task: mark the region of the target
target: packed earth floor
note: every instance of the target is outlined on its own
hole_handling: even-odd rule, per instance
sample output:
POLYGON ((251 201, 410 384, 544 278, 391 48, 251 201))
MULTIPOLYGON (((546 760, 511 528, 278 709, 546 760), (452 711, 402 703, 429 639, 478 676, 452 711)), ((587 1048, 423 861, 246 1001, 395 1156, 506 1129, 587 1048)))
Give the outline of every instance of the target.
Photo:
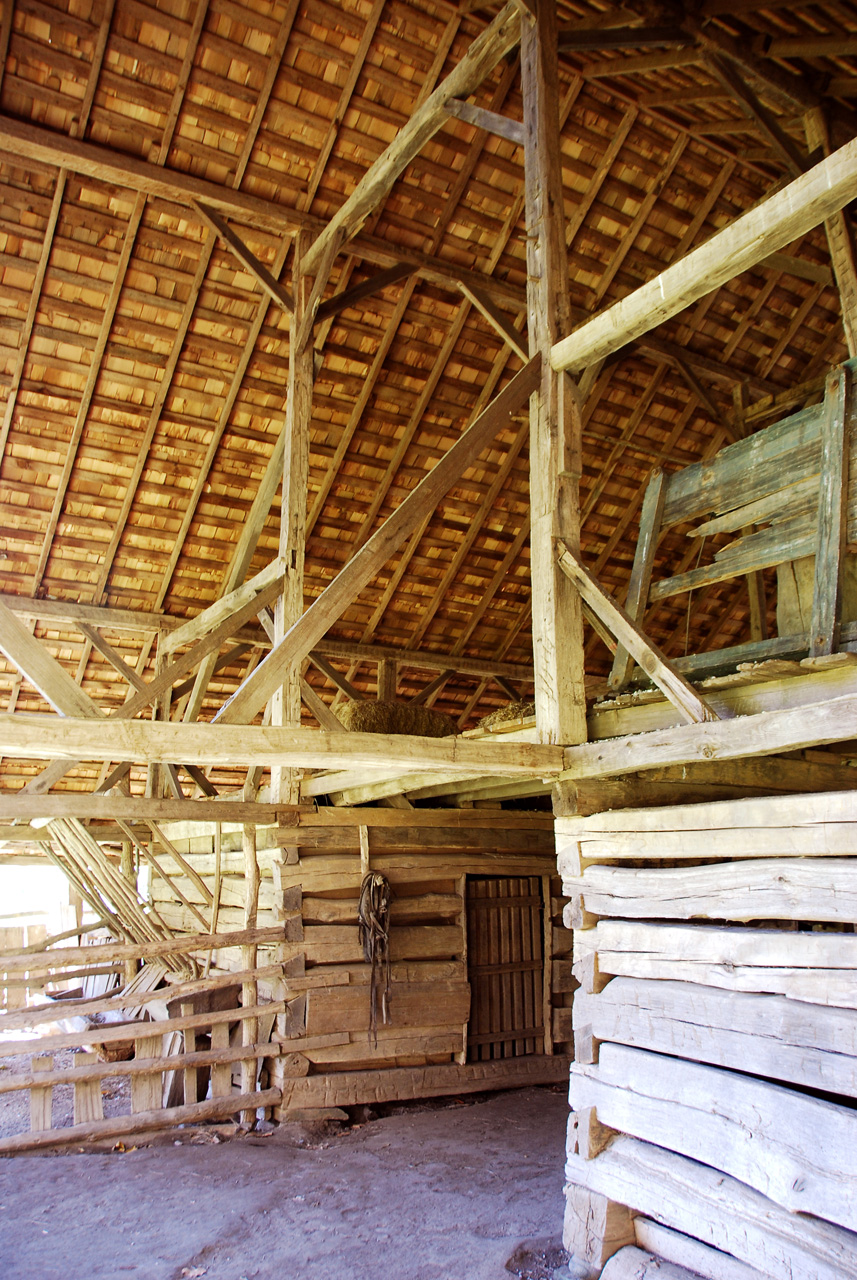
POLYGON ((568 1106, 564 1088, 543 1088, 446 1100, 444 1104, 402 1104, 394 1114, 356 1116, 364 1123, 280 1126, 272 1132, 221 1137, 217 1129, 174 1132, 158 1144, 125 1151, 6 1158, 0 1162, 0 1274, 6 1280, 278 1280, 508 1280, 512 1275, 549 1280, 564 1258, 559 1247, 563 1210, 564 1132, 568 1106))

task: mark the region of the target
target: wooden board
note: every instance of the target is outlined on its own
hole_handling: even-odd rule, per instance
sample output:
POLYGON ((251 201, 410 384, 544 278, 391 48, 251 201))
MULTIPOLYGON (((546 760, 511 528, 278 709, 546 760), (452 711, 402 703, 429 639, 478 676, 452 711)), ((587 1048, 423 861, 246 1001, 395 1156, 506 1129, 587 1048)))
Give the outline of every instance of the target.
POLYGON ((569 1181, 590 1189, 737 1258, 775 1280, 855 1280, 857 1276, 857 1239, 852 1232, 807 1216, 786 1212, 758 1193, 725 1174, 658 1147, 623 1135, 592 1161, 569 1155, 566 1170, 569 1181))
MULTIPOLYGON (((451 982, 435 981, 400 983, 394 981, 389 1005, 392 1026, 399 1028, 433 1025, 460 1026, 467 1020, 470 1004, 470 986, 465 982, 451 982)), ((307 1001, 307 1035, 320 1035, 346 1028, 354 1032, 369 1025, 369 986, 329 986, 309 990, 307 1001)))
POLYGON ((568 1099, 574 1111, 595 1107, 600 1124, 666 1148, 729 1174, 790 1212, 809 1214, 852 1230, 857 1226, 857 1111, 744 1075, 614 1044, 602 1044, 597 1065, 573 1065, 568 1099))
POLYGON ((515 1059, 462 1065, 454 1064, 383 1071, 343 1072, 297 1079, 285 1086, 282 1107, 285 1113, 290 1108, 337 1106, 437 1096, 458 1093, 562 1083, 568 1078, 569 1057, 534 1055, 515 1059))
POLYGON ((585 985, 593 959, 602 978, 611 976, 682 981, 736 992, 778 994, 795 1000, 857 1010, 857 937, 852 933, 804 932, 765 928, 746 928, 603 920, 592 929, 576 932, 574 974, 585 985))
POLYGON ((847 1097, 857 1096, 857 1013, 790 1000, 780 996, 728 992, 684 982, 615 978, 598 994, 576 993, 573 1011, 574 1030, 587 1032, 600 1042, 613 1042, 746 1072, 847 1097))
POLYGON ((697 917, 736 921, 778 919, 850 923, 857 918, 857 860, 819 858, 803 860, 770 858, 757 861, 738 861, 694 867, 640 868, 589 866, 582 876, 563 878, 563 892, 570 897, 581 895, 586 910, 596 915, 681 919, 697 917))

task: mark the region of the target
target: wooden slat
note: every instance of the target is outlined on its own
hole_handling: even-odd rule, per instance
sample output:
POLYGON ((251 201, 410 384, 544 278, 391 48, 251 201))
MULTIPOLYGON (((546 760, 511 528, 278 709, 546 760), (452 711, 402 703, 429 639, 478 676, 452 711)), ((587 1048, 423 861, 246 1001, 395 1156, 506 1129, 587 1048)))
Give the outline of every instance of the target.
POLYGON ((293 626, 285 638, 257 668, 215 717, 215 721, 224 724, 246 723, 276 689, 283 667, 311 650, 358 592, 382 566, 418 523, 432 509, 469 463, 475 460, 537 383, 541 363, 538 356, 522 370, 423 479, 293 626))
POLYGON ((850 142, 719 233, 656 278, 555 344, 550 355, 554 369, 576 371, 607 355, 666 320, 770 254, 781 249, 843 207, 857 194, 854 172, 857 143, 850 142))
POLYGON ((462 60, 422 106, 412 116, 393 142, 375 162, 325 229, 316 239, 305 261, 305 269, 311 272, 318 267, 324 253, 337 236, 350 238, 359 228, 403 170, 447 119, 446 105, 451 99, 467 97, 494 68, 507 52, 517 44, 520 30, 519 13, 516 4, 507 4, 491 25, 477 37, 462 60))
POLYGON ((627 613, 603 589, 572 552, 567 543, 560 541, 558 545, 558 563, 563 571, 577 587, 585 601, 630 653, 686 720, 693 723, 701 723, 718 719, 717 712, 696 691, 666 657, 664 653, 645 635, 627 613))

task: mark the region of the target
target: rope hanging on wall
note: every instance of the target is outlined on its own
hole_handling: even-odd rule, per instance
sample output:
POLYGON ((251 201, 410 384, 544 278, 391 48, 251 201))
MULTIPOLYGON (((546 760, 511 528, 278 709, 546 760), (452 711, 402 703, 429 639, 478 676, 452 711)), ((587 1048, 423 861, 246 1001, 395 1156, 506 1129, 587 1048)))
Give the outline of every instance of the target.
POLYGON ((391 973, 389 951, 389 908, 392 897, 392 888, 384 875, 369 872, 362 880, 358 910, 358 935, 365 959, 371 966, 369 1039, 377 1046, 378 997, 380 992, 382 1024, 390 1024, 389 1007, 391 992, 391 973))

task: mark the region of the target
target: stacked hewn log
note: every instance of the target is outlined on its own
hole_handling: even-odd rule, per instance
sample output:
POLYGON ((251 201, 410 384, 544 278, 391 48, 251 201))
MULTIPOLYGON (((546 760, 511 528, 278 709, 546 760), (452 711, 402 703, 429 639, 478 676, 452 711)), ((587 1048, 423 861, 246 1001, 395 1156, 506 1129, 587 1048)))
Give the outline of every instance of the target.
POLYGON ((857 939, 857 793, 845 792, 622 811, 556 819, 559 866, 569 901, 565 922, 574 929, 575 1061, 571 1075, 565 1244, 595 1271, 622 1246, 634 1244, 710 1277, 767 1275, 782 1280, 840 1280, 857 1275, 857 939))

